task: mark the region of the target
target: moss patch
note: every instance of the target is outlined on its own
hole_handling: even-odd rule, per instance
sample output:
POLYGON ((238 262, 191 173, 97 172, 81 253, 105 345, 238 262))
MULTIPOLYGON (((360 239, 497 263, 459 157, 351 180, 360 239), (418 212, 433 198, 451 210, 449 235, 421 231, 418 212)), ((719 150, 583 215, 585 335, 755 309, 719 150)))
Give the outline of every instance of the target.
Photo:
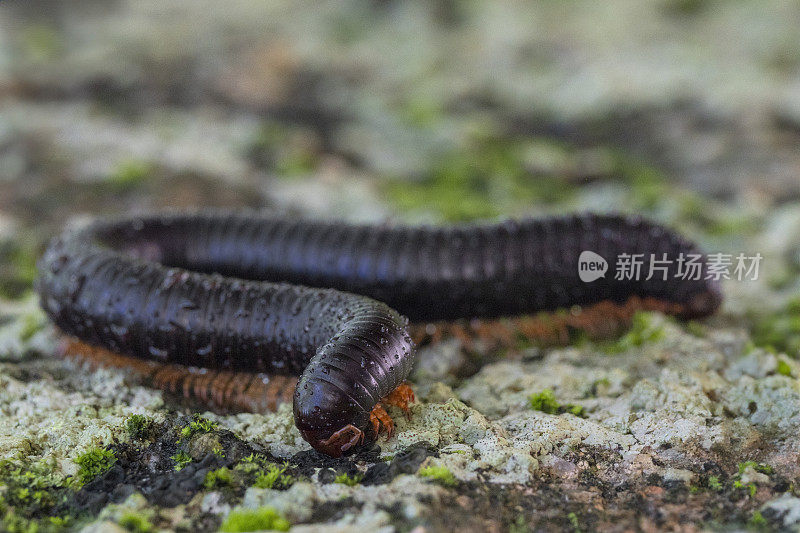
POLYGON ((219 427, 216 423, 205 418, 199 415, 195 414, 192 421, 180 430, 181 439, 188 439, 200 433, 208 433, 219 427))
POLYGON ((334 478, 334 482, 339 484, 343 484, 349 486, 354 486, 360 483, 363 478, 363 476, 356 474, 351 476, 346 473, 340 473, 334 478))
POLYGON ((220 527, 220 531, 230 533, 257 531, 267 530, 288 531, 291 526, 290 522, 280 515, 274 508, 268 507, 264 507, 254 510, 239 509, 231 511, 223 522, 220 527))
POLYGON ((22 297, 26 292, 30 291, 37 274, 36 265, 36 260, 38 253, 38 247, 34 244, 34 240, 22 235, 17 241, 5 240, 0 241, 0 297, 14 299, 22 297))
POLYGON ((108 178, 108 183, 112 188, 123 191, 133 189, 143 184, 149 177, 153 170, 152 165, 144 161, 133 159, 128 159, 120 162, 108 178))
POLYGON ((454 487, 457 483, 456 478, 450 470, 443 466, 438 466, 430 465, 419 470, 418 474, 419 476, 431 479, 437 483, 447 487, 454 487))
POLYGON ((554 392, 550 389, 545 389, 538 393, 528 396, 529 405, 531 409, 543 412, 549 414, 558 414, 567 412, 579 417, 585 417, 585 411, 583 407, 575 404, 562 404, 557 401, 554 392))
POLYGON ((599 347, 609 354, 615 354, 622 353, 632 348, 639 347, 647 343, 661 341, 665 336, 665 331, 662 325, 658 324, 653 313, 647 312, 638 312, 633 315, 630 329, 617 340, 609 343, 602 343, 599 347))
POLYGON ((777 364, 776 371, 778 374, 790 377, 792 376, 792 370, 790 365, 786 361, 782 359, 778 359, 777 364))
POLYGON ((123 514, 118 521, 119 525, 132 533, 149 533, 153 531, 154 527, 147 518, 132 511, 130 511, 123 514))
POLYGON ((177 453, 170 458, 175 462, 175 471, 179 471, 192 462, 192 457, 182 450, 177 453))
POLYGON ((655 212, 665 208, 675 213, 672 217, 674 226, 694 228, 707 235, 722 237, 738 235, 752 235, 761 227, 760 220, 742 210, 714 200, 692 190, 676 187, 664 172, 652 165, 619 151, 614 151, 614 174, 617 181, 626 187, 627 197, 625 204, 632 212, 655 212))
POLYGON ((234 485, 234 479, 230 471, 226 466, 221 468, 207 472, 203 484, 204 488, 209 490, 222 487, 230 487, 234 485))
POLYGON ((277 464, 269 461, 266 457, 256 454, 252 454, 240 461, 234 468, 235 471, 241 473, 249 482, 253 486, 258 488, 283 490, 288 488, 295 482, 296 478, 290 471, 290 466, 288 462, 277 464))
POLYGON ((548 414, 553 414, 557 413, 560 406, 555 397, 554 392, 550 389, 546 389, 538 393, 530 395, 528 399, 529 403, 531 409, 544 412, 548 414))
POLYGON ((763 473, 768 475, 773 473, 775 471, 771 466, 753 461, 746 461, 738 464, 738 471, 739 475, 743 474, 749 467, 757 472, 763 473))
POLYGON ((113 451, 102 448, 92 448, 78 456, 74 461, 79 466, 79 470, 76 476, 79 482, 82 484, 88 483, 111 468, 116 463, 116 457, 113 451))
POLYGON ((756 345, 772 351, 784 352, 791 357, 796 358, 800 355, 800 296, 794 296, 785 305, 773 312, 765 315, 754 315, 750 317, 753 324, 751 337, 756 345))
POLYGON ((292 178, 310 174, 320 165, 319 143, 312 132, 292 125, 269 122, 263 125, 246 149, 246 155, 255 165, 273 171, 277 177, 292 178))
POLYGON ((143 415, 135 414, 127 418, 125 422, 125 429, 127 434, 134 439, 145 440, 151 437, 154 429, 153 421, 143 415))
POLYGON ((0 530, 12 532, 45 531, 60 531, 72 523, 73 517, 69 515, 67 509, 73 483, 71 479, 56 473, 57 469, 55 464, 43 462, 36 462, 23 467, 10 460, 2 460, 0 464, 0 530))
POLYGON ((412 182, 405 180, 391 180, 385 186, 386 195, 400 210, 408 212, 433 211, 446 221, 465 221, 495 217, 503 213, 514 212, 533 203, 559 203, 574 196, 575 188, 561 178, 551 175, 536 175, 527 169, 525 163, 526 149, 530 147, 530 141, 496 138, 478 139, 463 149, 446 154, 435 163, 420 180, 412 182))
POLYGON ((752 528, 758 529, 762 529, 767 528, 768 524, 767 520, 763 516, 760 511, 755 511, 751 517, 748 521, 748 526, 752 528))
POLYGON ((266 488, 270 489, 277 488, 288 488, 292 484, 294 480, 292 476, 285 473, 287 468, 286 466, 270 465, 263 473, 259 474, 255 481, 254 486, 258 488, 266 488))

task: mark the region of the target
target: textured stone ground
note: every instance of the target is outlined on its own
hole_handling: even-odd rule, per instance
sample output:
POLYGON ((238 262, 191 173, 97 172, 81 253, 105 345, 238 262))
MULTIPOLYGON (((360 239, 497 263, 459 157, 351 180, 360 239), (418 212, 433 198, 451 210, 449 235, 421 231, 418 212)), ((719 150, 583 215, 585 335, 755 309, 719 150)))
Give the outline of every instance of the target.
POLYGON ((297 531, 522 531, 800 529, 800 318, 800 44, 796 30, 800 12, 795 2, 668 0, 585 2, 287 2, 179 0, 171 2, 5 0, 0 7, 0 530, 197 531, 269 526, 297 531), (658 314, 639 315, 629 331, 614 339, 543 348, 524 341, 510 349, 451 338, 422 348, 412 380, 419 400, 392 439, 350 458, 335 460, 316 455, 299 436, 287 407, 273 414, 202 414, 116 370, 88 371, 52 357, 56 340, 30 293, 35 258, 51 235, 80 217, 166 207, 250 207, 356 220, 435 222, 592 210, 641 213, 679 229, 711 251, 763 254, 759 281, 726 281, 724 310, 704 323, 680 323, 658 314))

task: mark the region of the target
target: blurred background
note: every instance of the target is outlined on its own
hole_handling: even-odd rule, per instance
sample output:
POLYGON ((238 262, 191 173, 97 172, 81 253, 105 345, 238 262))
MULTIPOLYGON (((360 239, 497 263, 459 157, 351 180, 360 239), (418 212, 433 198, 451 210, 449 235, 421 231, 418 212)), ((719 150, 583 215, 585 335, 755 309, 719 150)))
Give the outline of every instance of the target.
POLYGON ((175 0, 84 0, 72 2, 6 0, 0 6, 0 293, 14 299, 29 290, 36 256, 48 238, 74 217, 158 208, 219 206, 263 208, 349 219, 437 223, 588 210, 638 212, 677 228, 715 251, 758 251, 766 255, 761 282, 731 286, 729 311, 743 313, 767 300, 780 307, 795 296, 800 262, 800 73, 800 4, 793 1, 651 0, 484 2, 465 0, 311 2, 175 0))

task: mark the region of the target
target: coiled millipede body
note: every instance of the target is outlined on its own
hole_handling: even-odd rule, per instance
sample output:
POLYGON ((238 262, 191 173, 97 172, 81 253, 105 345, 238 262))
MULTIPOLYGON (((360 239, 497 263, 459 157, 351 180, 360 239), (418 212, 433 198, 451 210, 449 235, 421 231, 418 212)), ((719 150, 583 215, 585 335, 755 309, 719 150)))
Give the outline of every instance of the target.
MULTIPOLYGON (((96 221, 54 239, 40 261, 36 285, 43 308, 61 330, 95 347, 127 356, 133 365, 152 359, 172 368, 175 364, 213 369, 195 374, 190 386, 208 392, 216 386, 225 398, 251 397, 260 380, 241 380, 239 372, 300 375, 293 396, 295 422, 303 437, 317 450, 337 457, 376 432, 372 408, 401 385, 411 370, 415 353, 407 322, 508 316, 602 303, 623 304, 631 299, 685 318, 710 315, 722 299, 714 280, 678 278, 672 265, 667 278, 614 279, 612 274, 585 284, 578 277, 579 253, 589 249, 612 262, 621 254, 698 254, 695 246, 669 230, 641 219, 609 215, 590 215, 441 227, 423 226, 359 225, 288 218, 269 214, 210 212, 193 214, 162 214, 96 221)), ((269 395, 286 396, 287 382, 279 380, 269 395)), ((264 407, 274 407, 275 397, 264 399, 264 407)))

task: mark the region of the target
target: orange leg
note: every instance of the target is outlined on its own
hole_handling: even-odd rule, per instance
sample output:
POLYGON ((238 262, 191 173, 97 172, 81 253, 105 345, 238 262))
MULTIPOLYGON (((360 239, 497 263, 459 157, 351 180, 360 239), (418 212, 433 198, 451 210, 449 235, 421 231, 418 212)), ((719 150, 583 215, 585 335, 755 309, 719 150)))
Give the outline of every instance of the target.
POLYGON ((574 330, 585 332, 589 338, 599 340, 613 337, 623 332, 630 324, 635 313, 640 310, 661 312, 670 315, 682 316, 690 312, 685 305, 666 302, 650 297, 642 298, 633 296, 624 302, 601 301, 595 304, 574 307, 560 312, 545 312, 508 319, 485 319, 466 321, 426 323, 412 324, 413 337, 417 344, 434 344, 446 338, 457 338, 465 351, 473 350, 475 339, 482 339, 492 347, 515 348, 521 337, 545 345, 567 345, 570 341, 570 333, 574 330))
POLYGON ((372 426, 373 434, 377 438, 384 429, 387 434, 387 439, 391 438, 394 432, 394 423, 392 419, 381 404, 377 403, 373 408, 370 414, 370 422, 372 426))
POLYGON ((274 411, 280 403, 291 402, 297 380, 294 376, 273 375, 269 376, 251 373, 208 369, 201 372, 182 365, 157 362, 119 354, 86 344, 74 338, 65 337, 59 349, 60 356, 88 366, 93 369, 104 367, 124 370, 137 382, 165 390, 173 394, 182 394, 184 398, 198 402, 207 408, 219 412, 245 411, 250 412, 274 411))
POLYGON ((410 411, 409 404, 415 401, 414 393, 411 387, 407 384, 403 383, 374 406, 370 414, 370 421, 374 436, 379 436, 381 432, 385 430, 387 434, 387 439, 391 437, 394 433, 395 425, 392 419, 385 409, 383 405, 390 405, 398 407, 410 418, 410 411))
POLYGON ((383 404, 399 407, 409 419, 410 417, 410 411, 409 404, 415 402, 415 396, 412 388, 406 383, 400 385, 388 395, 380 401, 383 404))
POLYGON ((364 443, 364 433, 350 423, 336 432, 327 439, 315 443, 309 440, 314 448, 334 457, 339 457, 353 447, 364 443))

